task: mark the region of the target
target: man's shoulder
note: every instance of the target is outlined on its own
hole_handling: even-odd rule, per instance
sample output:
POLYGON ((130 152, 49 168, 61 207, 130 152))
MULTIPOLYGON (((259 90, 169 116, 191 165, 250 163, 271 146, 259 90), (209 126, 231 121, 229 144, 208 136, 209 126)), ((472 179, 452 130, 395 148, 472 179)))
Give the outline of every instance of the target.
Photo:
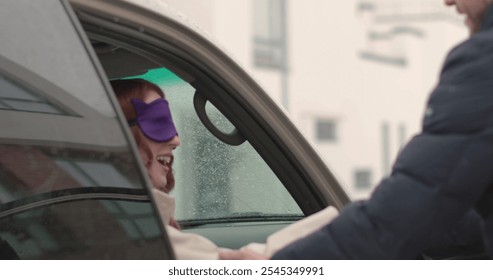
POLYGON ((493 28, 486 30, 482 30, 456 46, 450 51, 446 57, 442 70, 442 77, 452 75, 454 80, 463 78, 477 71, 482 71, 493 67, 492 63, 486 63, 489 59, 493 60, 493 28), (467 74, 463 72, 467 70, 467 74))

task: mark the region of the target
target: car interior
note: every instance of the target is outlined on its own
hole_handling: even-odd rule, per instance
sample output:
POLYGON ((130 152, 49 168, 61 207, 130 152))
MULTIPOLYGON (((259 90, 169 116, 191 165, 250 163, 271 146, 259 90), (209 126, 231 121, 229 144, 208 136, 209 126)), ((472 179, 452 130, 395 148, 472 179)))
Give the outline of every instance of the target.
POLYGON ((174 119, 177 124, 182 143, 177 152, 175 159, 177 183, 177 218, 184 230, 198 233, 208 237, 221 246, 232 248, 238 248, 251 242, 263 242, 268 235, 303 217, 301 210, 259 155, 249 145, 244 149, 246 139, 234 125, 220 112, 208 103, 206 98, 195 89, 200 87, 191 75, 186 74, 179 77, 169 69, 177 69, 169 64, 159 63, 122 47, 104 42, 93 40, 91 43, 109 80, 136 77, 147 79, 161 86, 171 104, 174 119), (278 188, 271 190, 272 196, 283 197, 276 209, 268 209, 267 205, 273 206, 267 198, 259 202, 260 196, 265 197, 272 185, 278 188), (257 165, 264 165, 260 174, 266 174, 261 180, 255 180, 242 171, 259 169, 257 165), (181 176, 182 170, 181 166, 194 166, 191 171, 199 180, 193 180, 187 176, 181 176), (247 195, 254 198, 249 202, 245 190, 245 184, 250 184, 249 188, 257 188, 258 195, 247 195), (232 182, 232 174, 238 174, 233 177, 245 177, 232 182), (180 208, 180 204, 186 205, 180 208), (247 225, 249 230, 245 231, 247 225))

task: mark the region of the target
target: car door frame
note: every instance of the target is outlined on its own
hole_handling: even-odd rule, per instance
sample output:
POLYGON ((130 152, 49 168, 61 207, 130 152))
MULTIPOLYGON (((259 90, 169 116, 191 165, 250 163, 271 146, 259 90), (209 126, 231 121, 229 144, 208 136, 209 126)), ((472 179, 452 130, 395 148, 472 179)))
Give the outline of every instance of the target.
POLYGON ((207 99, 219 109, 243 134, 276 174, 297 202, 306 216, 331 205, 340 209, 351 200, 315 151, 281 109, 244 70, 197 29, 180 20, 178 16, 172 14, 173 10, 164 11, 164 15, 151 10, 126 1, 92 1, 70 0, 80 21, 84 26, 90 37, 110 39, 119 44, 127 43, 126 47, 170 67, 177 74, 197 87, 208 88, 204 93, 207 99), (200 81, 200 85, 190 79, 190 75, 200 81))
POLYGON ((132 136, 117 101, 105 72, 96 55, 86 34, 72 6, 68 0, 60 0, 72 22, 84 46, 94 68, 101 82, 113 108, 117 115, 117 118, 124 134, 125 139, 130 146, 131 151, 135 160, 139 162, 137 166, 141 175, 141 179, 144 183, 144 187, 152 204, 153 209, 156 216, 157 222, 163 233, 163 243, 166 248, 163 248, 169 259, 177 259, 167 233, 166 228, 160 216, 154 196, 152 194, 152 185, 140 157, 132 136))

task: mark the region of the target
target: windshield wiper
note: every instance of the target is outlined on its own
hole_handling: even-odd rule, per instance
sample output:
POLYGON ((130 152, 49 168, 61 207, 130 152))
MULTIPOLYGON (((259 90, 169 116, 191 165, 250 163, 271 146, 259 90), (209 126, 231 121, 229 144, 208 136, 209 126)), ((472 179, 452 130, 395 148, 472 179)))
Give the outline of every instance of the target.
POLYGON ((188 228, 210 224, 234 223, 241 222, 282 222, 286 221, 290 222, 299 220, 305 217, 301 214, 271 214, 259 212, 236 212, 228 215, 215 218, 195 219, 179 220, 180 225, 184 228, 188 228))

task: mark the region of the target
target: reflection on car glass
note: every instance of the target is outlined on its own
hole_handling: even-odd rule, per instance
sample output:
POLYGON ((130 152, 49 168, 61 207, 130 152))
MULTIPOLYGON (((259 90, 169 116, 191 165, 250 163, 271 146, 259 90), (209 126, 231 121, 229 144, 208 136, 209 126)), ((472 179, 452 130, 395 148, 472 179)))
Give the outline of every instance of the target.
POLYGON ((48 100, 43 97, 38 93, 31 91, 20 86, 0 74, 0 109, 44 113, 64 115, 70 115, 70 114, 58 106, 49 102, 48 100))
MULTIPOLYGON (((15 124, 0 132, 0 203, 4 203, 41 193, 64 189, 83 187, 114 186, 124 188, 142 188, 141 178, 132 152, 116 119, 99 114, 94 109, 74 98, 62 90, 55 87, 49 95, 32 90, 30 86, 22 84, 8 76, 0 75, 0 114, 3 119, 15 120, 15 124), (47 101, 53 98, 66 109, 47 101), (41 115, 32 113, 50 113, 41 115)), ((26 70, 27 75, 36 75, 26 70)))
POLYGON ((0 204, 36 194, 58 190, 85 187, 106 187, 133 188, 142 189, 136 165, 130 152, 126 150, 117 151, 77 149, 69 148, 44 147, 24 145, 0 145, 0 204))
POLYGON ((10 247, 15 254, 21 259, 163 259, 165 252, 162 242, 163 234, 151 206, 147 201, 119 200, 99 198, 100 199, 73 201, 66 201, 62 203, 48 204, 0 218, 0 236, 10 247))
POLYGON ((149 201, 149 197, 144 189, 133 189, 113 187, 84 187, 82 188, 73 188, 62 190, 58 190, 41 193, 0 204, 0 218, 6 216, 49 205, 71 201, 85 200, 104 199, 124 200, 141 201, 149 201))
POLYGON ((109 186, 114 185, 127 188, 134 188, 133 184, 122 172, 115 168, 114 163, 108 162, 85 161, 81 160, 73 160, 69 161, 65 160, 56 160, 57 165, 58 165, 68 172, 80 183, 87 186, 93 185, 94 186, 109 186))

